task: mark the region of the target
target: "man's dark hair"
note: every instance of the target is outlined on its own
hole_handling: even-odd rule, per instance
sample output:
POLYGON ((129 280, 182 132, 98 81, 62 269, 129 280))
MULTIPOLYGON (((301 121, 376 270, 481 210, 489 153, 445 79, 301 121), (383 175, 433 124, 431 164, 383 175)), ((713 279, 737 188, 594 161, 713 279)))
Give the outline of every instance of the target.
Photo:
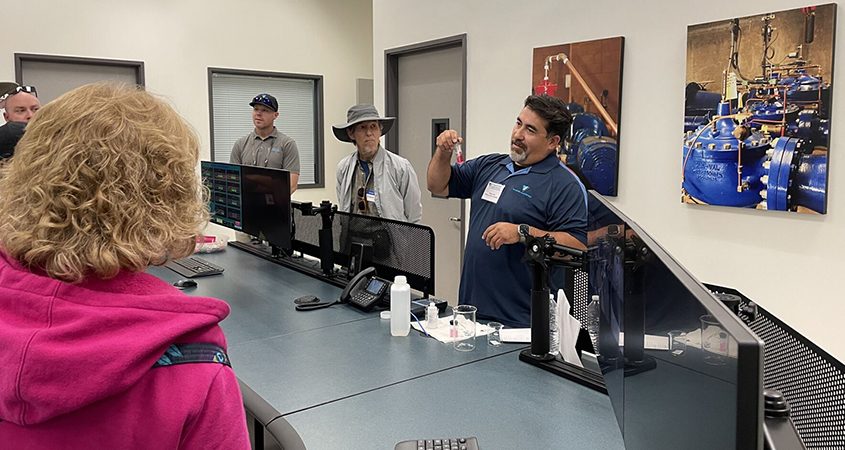
POLYGON ((561 142, 567 137, 572 120, 572 116, 568 110, 566 104, 561 99, 543 94, 545 95, 530 95, 525 99, 524 106, 529 108, 547 122, 546 128, 548 137, 559 135, 561 142))

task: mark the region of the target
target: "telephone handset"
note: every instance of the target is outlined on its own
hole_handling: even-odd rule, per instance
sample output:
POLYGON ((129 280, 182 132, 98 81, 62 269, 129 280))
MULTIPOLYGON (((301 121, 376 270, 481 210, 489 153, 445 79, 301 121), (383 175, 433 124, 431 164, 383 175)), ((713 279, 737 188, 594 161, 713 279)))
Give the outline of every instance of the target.
POLYGON ((341 303, 348 303, 358 308, 366 311, 370 310, 379 303, 386 301, 386 296, 392 283, 389 281, 375 276, 376 271, 374 267, 369 267, 362 270, 351 279, 342 292, 338 300, 331 302, 320 302, 316 303, 310 302, 301 302, 294 307, 299 311, 307 311, 325 308, 341 303))
POLYGON ((374 267, 369 267, 364 269, 352 278, 342 292, 340 298, 340 302, 349 304, 365 311, 371 310, 375 306, 384 300, 389 288, 392 283, 390 281, 376 277, 374 267))

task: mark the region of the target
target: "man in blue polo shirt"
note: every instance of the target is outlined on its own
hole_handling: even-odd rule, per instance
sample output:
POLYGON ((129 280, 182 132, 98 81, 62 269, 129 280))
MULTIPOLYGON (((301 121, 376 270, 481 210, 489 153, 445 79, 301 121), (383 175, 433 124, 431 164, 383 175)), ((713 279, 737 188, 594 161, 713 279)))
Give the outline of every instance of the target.
POLYGON ((463 139, 453 130, 444 131, 436 140, 436 151, 428 167, 427 178, 428 189, 435 195, 471 199, 471 212, 458 303, 476 305, 479 317, 499 320, 506 325, 514 327, 530 327, 530 302, 531 274, 528 265, 522 259, 526 248, 522 243, 527 235, 536 236, 551 235, 559 244, 581 249, 586 249, 587 203, 586 190, 577 177, 557 159, 556 150, 565 136, 571 123, 571 117, 562 101, 553 97, 532 95, 527 98, 512 130, 510 154, 489 154, 470 160, 463 164, 450 164, 453 148, 463 139))

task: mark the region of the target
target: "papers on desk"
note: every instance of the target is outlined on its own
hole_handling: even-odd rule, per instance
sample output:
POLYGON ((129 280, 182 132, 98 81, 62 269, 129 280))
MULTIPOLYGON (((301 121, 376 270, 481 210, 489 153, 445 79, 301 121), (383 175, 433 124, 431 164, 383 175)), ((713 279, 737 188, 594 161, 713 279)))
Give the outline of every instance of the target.
POLYGON ((530 328, 504 328, 500 330, 500 334, 502 342, 519 343, 530 343, 531 339, 530 328))
MULTIPOLYGON (((644 337, 644 349, 649 350, 654 350, 673 351, 676 355, 682 354, 684 348, 693 348, 702 349, 701 338, 701 328, 695 330, 674 336, 675 342, 670 342, 670 337, 668 334, 664 335, 656 335, 646 334, 644 337)), ((727 339, 727 356, 735 358, 738 353, 738 345, 735 339, 727 339)), ((624 345, 625 337, 625 332, 619 332, 619 343, 620 347, 624 345)))
MULTIPOLYGON (((559 348, 551 348, 551 353, 559 355, 559 358, 571 364, 581 367, 583 366, 576 350, 576 345, 580 329, 580 321, 568 313, 570 307, 568 299, 563 290, 559 290, 557 296, 557 307, 556 311, 557 325, 559 332, 559 348)), ((503 342, 531 343, 531 328, 505 328, 501 330, 501 338, 503 342)))
MULTIPOLYGON (((461 340, 457 337, 453 337, 450 332, 452 328, 450 322, 452 317, 443 317, 438 319, 438 326, 433 328, 429 327, 427 321, 422 321, 422 326, 419 322, 413 321, 411 325, 416 330, 420 332, 425 333, 443 343, 450 343, 461 340)), ((483 324, 476 322, 476 337, 483 337, 490 333, 493 330, 485 324, 483 324)))
MULTIPOLYGON (((646 334, 644 338, 644 348, 651 350, 669 350, 669 339, 668 335, 650 335, 646 334)), ((619 332, 619 347, 624 346, 625 332, 619 332)))

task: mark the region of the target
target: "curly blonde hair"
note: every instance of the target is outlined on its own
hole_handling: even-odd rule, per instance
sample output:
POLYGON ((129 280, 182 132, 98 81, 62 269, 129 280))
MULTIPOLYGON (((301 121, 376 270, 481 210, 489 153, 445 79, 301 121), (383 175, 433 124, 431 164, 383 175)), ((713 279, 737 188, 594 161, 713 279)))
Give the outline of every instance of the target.
POLYGON ((0 245, 5 253, 30 269, 42 270, 50 277, 76 284, 91 276, 104 279, 114 277, 120 270, 139 271, 192 253, 197 236, 209 216, 196 169, 198 158, 198 139, 193 130, 169 105, 137 87, 108 83, 96 83, 74 89, 40 109, 29 123, 10 163, 0 171, 0 245))

